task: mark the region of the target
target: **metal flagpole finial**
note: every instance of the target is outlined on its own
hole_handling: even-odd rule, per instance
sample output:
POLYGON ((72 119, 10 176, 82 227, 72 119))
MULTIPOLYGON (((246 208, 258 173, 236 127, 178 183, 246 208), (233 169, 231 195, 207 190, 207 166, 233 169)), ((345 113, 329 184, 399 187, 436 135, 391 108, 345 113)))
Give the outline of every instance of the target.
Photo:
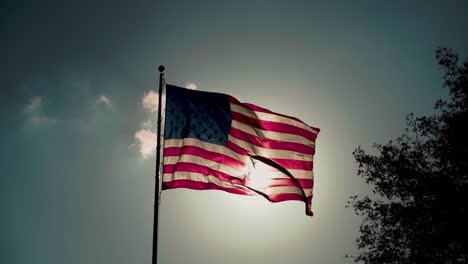
POLYGON ((159 72, 162 73, 165 71, 165 67, 162 65, 161 64, 158 68, 159 72))

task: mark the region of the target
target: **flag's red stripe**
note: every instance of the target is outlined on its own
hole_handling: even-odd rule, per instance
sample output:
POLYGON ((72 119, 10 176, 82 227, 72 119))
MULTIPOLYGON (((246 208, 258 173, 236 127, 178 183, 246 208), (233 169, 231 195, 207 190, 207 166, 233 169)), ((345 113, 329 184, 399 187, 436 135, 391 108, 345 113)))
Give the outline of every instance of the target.
POLYGON ((303 189, 308 189, 313 188, 313 179, 295 179, 297 180, 289 179, 282 178, 280 179, 272 179, 271 183, 267 185, 269 186, 267 187, 272 187, 289 186, 298 187, 297 184, 298 183, 300 184, 303 189))
POLYGON ((243 103, 241 104, 253 110, 254 111, 267 113, 276 115, 287 118, 297 121, 301 123, 305 124, 303 121, 297 118, 290 116, 282 114, 277 113, 252 104, 248 103, 243 103))
MULTIPOLYGON (((288 159, 268 158, 271 160, 275 162, 281 166, 287 169, 309 170, 309 171, 313 169, 313 163, 312 161, 308 161, 294 160, 288 159)), ((234 143, 230 141, 228 141, 226 147, 239 154, 248 156, 249 154, 246 150, 240 147, 234 143)))
POLYGON ((293 200, 301 201, 306 202, 306 214, 309 216, 313 216, 313 212, 310 210, 312 201, 312 196, 310 196, 306 198, 301 195, 295 194, 275 194, 277 195, 273 195, 269 196, 269 200, 272 202, 279 202, 293 200))
MULTIPOLYGON (((210 182, 207 183, 188 180, 176 180, 172 181, 163 183, 165 189, 186 188, 197 190, 222 190, 231 193, 243 195, 256 195, 256 193, 248 191, 243 189, 237 188, 228 188, 222 187, 210 182)), ((295 200, 299 201, 303 201, 306 199, 302 195, 296 194, 277 194, 275 195, 268 196, 268 199, 272 202, 279 202, 295 200)), ((310 204, 312 197, 307 197, 307 202, 310 204)))
POLYGON ((183 154, 187 154, 201 157, 205 159, 209 160, 229 166, 235 168, 242 169, 246 166, 244 163, 238 160, 226 155, 210 151, 194 146, 185 146, 181 147, 168 147, 164 148, 164 157, 173 156, 179 156, 183 154))
POLYGON ((282 159, 270 158, 270 159, 283 167, 287 169, 309 170, 311 170, 313 169, 313 162, 311 161, 292 160, 288 159, 282 159))
POLYGON ((165 188, 165 189, 186 188, 197 190, 222 190, 231 193, 243 195, 255 195, 255 193, 254 192, 250 192, 243 189, 237 188, 228 188, 222 187, 210 182, 207 183, 188 180, 173 180, 175 181, 168 182, 164 182, 163 184, 165 188))
POLYGON ((240 147, 236 144, 231 141, 228 140, 227 144, 226 145, 227 148, 241 155, 248 156, 248 152, 244 149, 240 147))
POLYGON ((229 97, 229 103, 240 105, 244 105, 241 103, 235 98, 231 96, 227 96, 229 97))
POLYGON ((301 120, 297 118, 290 116, 273 112, 267 109, 248 103, 241 103, 236 99, 230 96, 229 98, 229 102, 233 104, 240 105, 248 108, 254 111, 267 113, 283 117, 291 119, 304 124, 312 128, 318 132, 320 131, 320 129, 315 127, 312 127, 308 125, 301 120))
POLYGON ((206 176, 210 175, 215 177, 222 181, 229 183, 242 184, 246 184, 244 179, 237 178, 230 175, 213 169, 208 167, 192 163, 184 162, 180 162, 176 164, 165 164, 163 168, 163 173, 168 174, 173 173, 177 171, 182 171, 187 172, 198 173, 202 174, 206 176))
POLYGON ((268 196, 270 201, 273 202, 279 202, 291 200, 304 201, 305 201, 305 197, 299 194, 284 193, 282 194, 277 194, 268 196))
POLYGON ((253 127, 265 130, 278 132, 298 135, 306 138, 314 142, 317 136, 317 134, 307 130, 288 124, 270 121, 261 120, 246 116, 236 112, 232 112, 232 118, 237 121, 253 127))
POLYGON ((310 155, 314 155, 315 149, 312 147, 297 143, 280 141, 271 139, 267 139, 255 136, 237 129, 232 127, 230 128, 229 134, 234 137, 260 147, 271 149, 286 150, 310 155))

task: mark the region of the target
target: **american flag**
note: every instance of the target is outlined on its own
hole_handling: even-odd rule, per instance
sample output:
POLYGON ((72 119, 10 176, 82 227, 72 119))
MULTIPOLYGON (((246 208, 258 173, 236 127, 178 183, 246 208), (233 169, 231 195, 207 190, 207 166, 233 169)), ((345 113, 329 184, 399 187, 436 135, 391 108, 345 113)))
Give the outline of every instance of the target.
POLYGON ((304 201, 306 205, 306 213, 311 216, 312 189, 314 184, 313 161, 315 150, 315 143, 319 128, 309 126, 297 118, 275 113, 254 105, 240 102, 230 95, 192 90, 166 84, 166 100, 163 157, 164 157, 162 181, 164 190, 176 188, 187 188, 199 190, 215 189, 243 195, 261 195, 272 202, 295 200, 304 201))

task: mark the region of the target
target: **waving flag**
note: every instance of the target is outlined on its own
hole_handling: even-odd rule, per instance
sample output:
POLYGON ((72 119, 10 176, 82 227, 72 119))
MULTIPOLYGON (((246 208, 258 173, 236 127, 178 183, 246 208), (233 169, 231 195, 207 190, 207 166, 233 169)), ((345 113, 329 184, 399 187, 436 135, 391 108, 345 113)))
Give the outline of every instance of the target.
POLYGON ((214 189, 242 195, 261 195, 273 203, 289 200, 305 201, 307 215, 313 215, 311 209, 313 181, 313 159, 315 151, 315 142, 319 129, 307 125, 297 118, 275 113, 251 104, 241 103, 233 97, 223 94, 190 90, 166 84, 166 106, 164 139, 163 189, 186 188, 201 190, 214 189))

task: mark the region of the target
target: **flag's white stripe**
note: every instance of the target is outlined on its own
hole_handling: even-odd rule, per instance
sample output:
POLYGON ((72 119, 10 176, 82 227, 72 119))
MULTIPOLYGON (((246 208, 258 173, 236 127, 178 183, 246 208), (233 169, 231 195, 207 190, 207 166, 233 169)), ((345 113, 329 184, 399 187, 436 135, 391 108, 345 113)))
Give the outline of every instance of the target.
MULTIPOLYGON (((212 169, 229 175, 235 177, 243 179, 249 174, 255 174, 255 169, 253 168, 247 167, 243 169, 234 168, 227 165, 221 164, 214 161, 208 160, 198 156, 185 154, 181 156, 172 156, 164 157, 164 164, 170 165, 175 164, 179 162, 186 162, 208 167, 212 169)), ((280 178, 289 179, 289 176, 271 167, 267 166, 262 166, 261 173, 262 178, 268 179, 275 178, 280 178), (268 167, 268 170, 264 169, 268 167)), ((287 169, 296 179, 313 179, 313 171, 303 170, 287 169)))
POLYGON ((285 142, 296 143, 302 144, 307 146, 314 147, 316 143, 311 141, 305 137, 294 134, 283 133, 279 132, 263 130, 245 124, 235 120, 232 120, 232 127, 255 136, 262 138, 276 140, 285 142))
MULTIPOLYGON (((307 170, 302 170, 290 169, 286 169, 297 179, 314 179, 314 175, 313 171, 307 170)), ((278 175, 284 175, 284 174, 278 171, 278 175)), ((290 178, 289 176, 285 175, 283 178, 290 178)), ((282 178, 283 177, 276 177, 278 178, 282 178)))
POLYGON ((296 194, 303 195, 303 190, 306 195, 311 192, 312 189, 301 189, 296 187, 290 186, 280 186, 276 187, 272 187, 268 188, 263 192, 268 195, 285 194, 296 194))
POLYGON ((164 157, 164 165, 170 165, 180 163, 180 162, 191 163, 207 167, 213 170, 221 172, 237 178, 244 179, 247 173, 247 169, 240 169, 234 168, 224 164, 219 163, 214 161, 208 160, 198 156, 186 154, 179 156, 172 156, 164 157))
POLYGON ((279 150, 260 147, 239 139, 233 137, 229 134, 228 140, 242 148, 256 155, 268 158, 287 159, 292 160, 309 161, 313 161, 313 155, 309 155, 301 153, 285 150, 279 150))
POLYGON ((198 173, 180 171, 176 171, 176 172, 168 174, 163 174, 163 182, 171 182, 177 180, 188 180, 198 182, 206 183, 210 182, 224 188, 239 188, 244 190, 248 190, 247 189, 246 187, 239 184, 228 182, 222 181, 219 179, 215 177, 210 175, 206 176, 202 174, 198 173))
POLYGON ((282 116, 274 114, 250 110, 243 106, 235 104, 230 104, 231 110, 233 112, 239 113, 259 120, 270 121, 287 124, 295 126, 312 132, 318 135, 318 131, 305 124, 295 120, 282 116))
MULTIPOLYGON (((269 167, 272 169, 265 169, 267 166, 262 166, 262 168, 257 172, 256 170, 252 168, 249 172, 250 174, 255 175, 260 174, 261 178, 266 180, 275 178, 278 179, 290 179, 291 177, 278 170, 273 168, 274 167, 269 167)), ((288 172, 292 174, 295 179, 302 179, 306 180, 309 179, 313 179, 314 177, 313 171, 287 169, 288 172)), ((253 177, 257 177, 259 176, 255 176, 253 177)))
POLYGON ((164 141, 164 148, 173 147, 194 146, 213 152, 225 155, 244 163, 249 162, 250 158, 247 156, 239 154, 235 152, 224 146, 219 145, 202 141, 197 139, 191 138, 186 138, 182 139, 169 139, 164 141))

